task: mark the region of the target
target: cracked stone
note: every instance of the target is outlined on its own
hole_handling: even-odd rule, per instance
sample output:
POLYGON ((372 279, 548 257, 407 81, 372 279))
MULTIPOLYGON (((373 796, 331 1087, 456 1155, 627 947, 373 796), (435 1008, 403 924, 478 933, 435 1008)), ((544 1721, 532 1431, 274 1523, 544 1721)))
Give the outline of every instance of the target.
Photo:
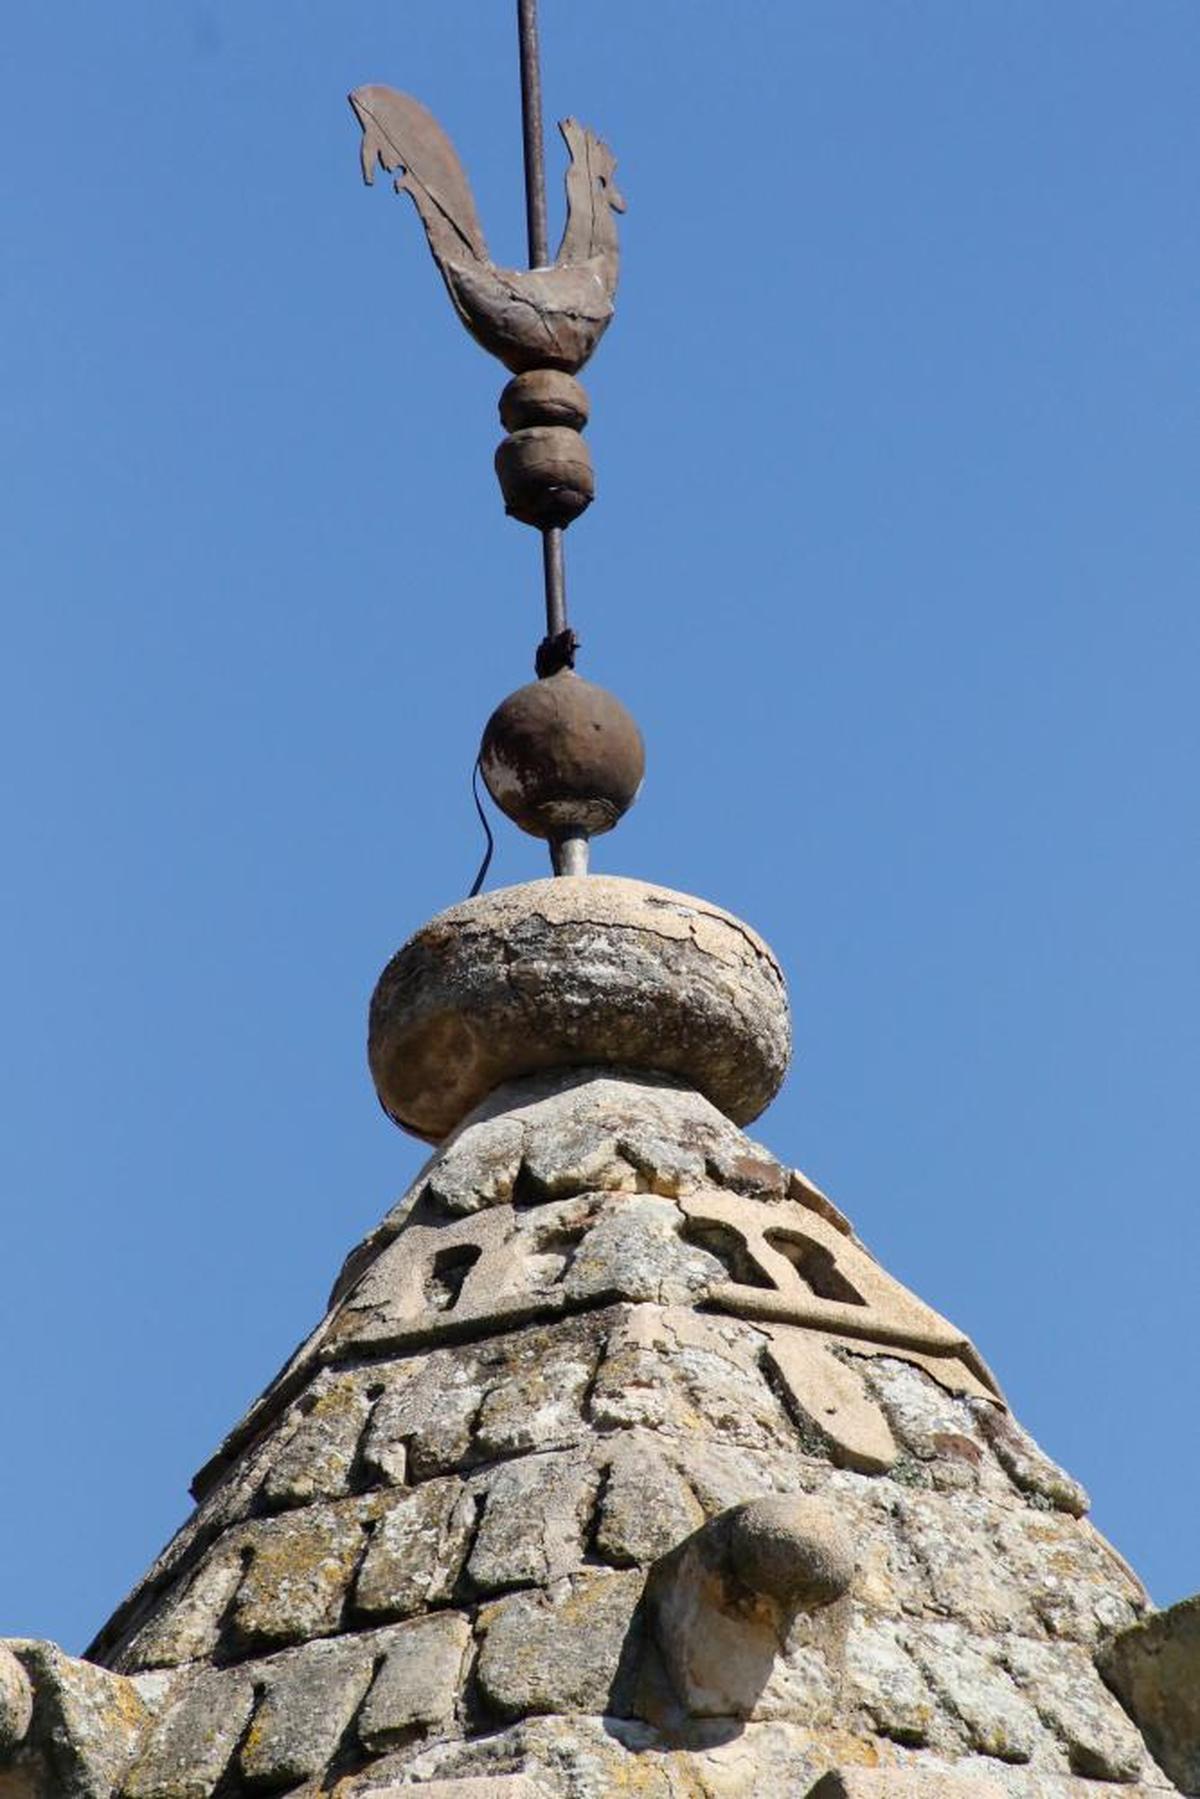
POLYGON ((446 1477, 397 1494, 376 1526, 356 1584, 354 1600, 357 1611, 370 1618, 403 1618, 449 1598, 458 1578, 474 1526, 475 1506, 461 1481, 446 1477))
POLYGON ((466 1654, 472 1639, 470 1621, 455 1612, 442 1612, 415 1619, 387 1633, 388 1649, 358 1721, 358 1734, 365 1748, 372 1754, 383 1753, 407 1737, 414 1727, 434 1727, 453 1717, 466 1654))
POLYGON ((530 1456, 504 1465, 487 1479, 485 1505, 467 1565, 468 1578, 482 1593, 530 1583, 546 1584, 577 1568, 583 1559, 585 1536, 599 1477, 586 1461, 567 1452, 530 1456))

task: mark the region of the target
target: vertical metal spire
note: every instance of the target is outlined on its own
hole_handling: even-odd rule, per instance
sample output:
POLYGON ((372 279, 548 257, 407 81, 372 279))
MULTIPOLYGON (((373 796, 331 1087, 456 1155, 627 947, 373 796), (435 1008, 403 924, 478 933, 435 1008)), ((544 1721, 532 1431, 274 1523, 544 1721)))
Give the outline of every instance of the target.
POLYGON ((518 15, 528 253, 531 268, 544 267, 549 264, 547 212, 537 0, 518 0, 518 15))
MULTIPOLYGON (((519 42, 528 256, 531 268, 549 266, 543 118, 537 0, 517 0, 518 38, 519 42)), ((547 641, 564 638, 568 628, 563 530, 558 526, 543 529, 543 566, 547 641)))

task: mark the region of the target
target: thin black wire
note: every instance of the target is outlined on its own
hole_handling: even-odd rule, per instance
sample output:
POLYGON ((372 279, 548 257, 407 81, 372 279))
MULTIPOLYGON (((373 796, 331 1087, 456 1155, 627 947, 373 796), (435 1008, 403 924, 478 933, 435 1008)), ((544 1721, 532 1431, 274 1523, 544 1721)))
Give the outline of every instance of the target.
POLYGON ((495 844, 495 840, 482 804, 478 787, 480 771, 480 758, 477 756, 472 773, 472 791, 477 812, 485 833, 487 845, 483 860, 467 898, 477 897, 481 890, 492 860, 495 844))

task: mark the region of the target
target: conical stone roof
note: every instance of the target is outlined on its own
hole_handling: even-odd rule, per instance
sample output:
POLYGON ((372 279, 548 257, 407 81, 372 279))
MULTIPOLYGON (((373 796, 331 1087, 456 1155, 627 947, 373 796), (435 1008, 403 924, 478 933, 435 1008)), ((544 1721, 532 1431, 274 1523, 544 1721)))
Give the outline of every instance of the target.
MULTIPOLYGON (((545 917, 505 975, 519 988, 533 966, 549 1039, 598 981, 614 1004, 590 1009, 598 1064, 517 1073, 461 1120, 399 1204, 347 1261, 325 1319, 196 1479, 196 1512, 78 1663, 45 1644, 15 1643, 0 1653, 0 1796, 5 1799, 224 1799, 270 1793, 364 1799, 414 1790, 434 1799, 655 1795, 1065 1799, 1199 1790, 1195 1722, 1180 1699, 1197 1665, 1194 1624, 1152 1611, 1137 1579, 1086 1519, 1087 1496, 1020 1428, 971 1342, 883 1271, 826 1196, 750 1138, 689 1081, 618 1066, 613 1021, 630 926, 610 918, 579 933, 548 983, 545 917), (1112 1687, 1148 1722, 1146 1741, 1112 1687)), ((694 976, 710 1034, 697 1069, 746 1030, 772 1027, 744 1006, 746 972, 693 922, 722 915, 669 895, 663 904, 696 908, 676 972, 681 1006, 694 976)), ((458 1001, 473 1032, 504 1009, 468 979, 458 1001)), ((445 1037, 428 970, 401 1002, 445 1037)), ((439 938, 437 982, 461 950, 461 919, 439 938)))

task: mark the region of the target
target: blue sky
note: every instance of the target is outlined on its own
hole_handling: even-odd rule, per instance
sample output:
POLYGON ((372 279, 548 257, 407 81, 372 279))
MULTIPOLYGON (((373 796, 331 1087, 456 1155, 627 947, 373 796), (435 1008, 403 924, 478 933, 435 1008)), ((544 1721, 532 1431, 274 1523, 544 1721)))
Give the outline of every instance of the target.
MULTIPOLYGON (((567 541, 582 672, 616 689, 643 724, 650 768, 641 802, 595 862, 725 903, 765 933, 789 971, 799 1052, 788 1085, 756 1134, 827 1187, 889 1267, 975 1336, 1025 1423, 1094 1493, 1095 1517, 1165 1603, 1200 1588, 1195 1395, 1198 773, 1200 13, 1192 0, 766 0, 735 8, 698 0, 542 1, 547 108, 593 122, 613 143, 628 204, 618 318, 587 374, 600 499, 567 541)), ((319 1314, 343 1253, 403 1191, 422 1154, 378 1113, 364 1064, 365 1008, 376 974, 404 936, 468 888, 481 852, 468 775, 489 710, 527 675, 540 628, 536 539, 503 517, 491 467, 501 373, 457 328, 407 203, 360 186, 348 88, 381 79, 422 96, 462 149, 495 254, 517 261, 523 241, 514 34, 509 0, 442 0, 428 6, 61 1, 7 21, 0 130, 4 654, 0 659, 7 876, 2 886, 5 1303, 0 1318, 0 1630, 83 1645, 185 1514, 187 1480, 319 1314)), ((502 827, 494 884, 542 873, 541 848, 502 827)))

